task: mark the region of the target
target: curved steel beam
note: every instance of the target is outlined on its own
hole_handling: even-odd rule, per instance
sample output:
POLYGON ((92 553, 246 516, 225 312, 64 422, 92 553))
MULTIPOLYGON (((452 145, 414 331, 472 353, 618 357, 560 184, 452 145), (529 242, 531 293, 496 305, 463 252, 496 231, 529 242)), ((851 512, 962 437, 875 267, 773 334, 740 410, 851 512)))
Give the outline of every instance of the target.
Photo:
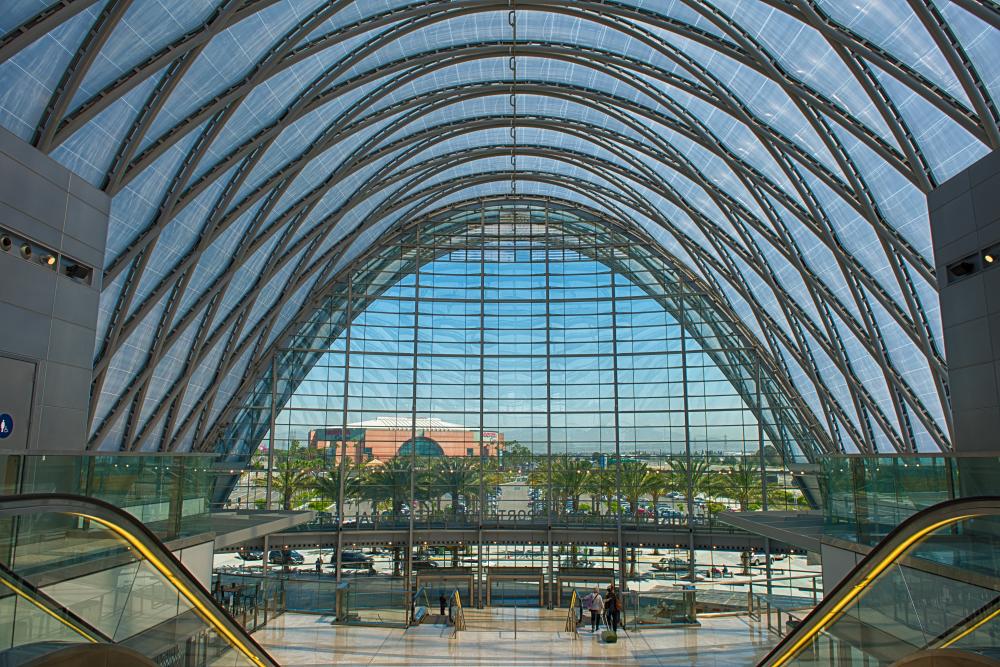
MULTIPOLYGON (((417 224, 425 224, 425 222, 430 216, 418 216, 404 225, 396 227, 395 231, 385 237, 385 243, 380 243, 378 247, 384 247, 388 244, 392 244, 396 243, 401 233, 417 224)), ((634 227, 630 232, 616 223, 602 216, 601 218, 602 224, 610 227, 617 228, 621 233, 636 234, 634 227)), ((352 271, 356 271, 359 264, 364 261, 376 251, 370 250, 362 256, 352 262, 349 268, 352 271)), ((324 290, 328 289, 330 285, 338 283, 338 278, 334 277, 324 286, 324 290)), ((465 205, 465 202, 447 207, 448 209, 452 209, 465 205)), ((524 201, 532 201, 533 198, 527 197, 524 201)), ((346 267, 341 270, 341 274, 348 269, 346 267)), ((322 298, 323 291, 318 295, 322 298)), ((652 240, 647 237, 646 242, 652 240)))
MULTIPOLYGON (((859 340, 866 340, 865 336, 859 334, 858 336, 859 340)), ((893 373, 889 375, 895 375, 897 374, 893 373)), ((878 354, 874 355, 877 356, 877 355, 878 354)), ((780 295, 780 292, 779 293, 780 295)))
MULTIPOLYGON (((539 180, 543 182, 550 181, 556 184, 564 180, 560 177, 545 176, 538 174, 526 174, 521 177, 539 180)), ((509 174, 501 173, 486 177, 482 176, 470 180, 483 181, 495 181, 504 182, 509 179, 509 174)), ((690 240, 686 240, 686 249, 694 255, 700 255, 706 257, 704 250, 697 247, 690 240)), ((836 399, 829 394, 822 382, 817 381, 817 391, 828 399, 831 403, 836 404, 836 399)), ((793 356, 797 356, 799 348, 786 341, 785 346, 793 356)), ((799 356, 798 361, 805 368, 809 369, 809 363, 799 356)), ((749 290, 743 296, 749 301, 754 300, 749 290)), ((765 329, 769 326, 774 329, 779 328, 773 321, 766 324, 765 329)), ((648 214, 654 219, 657 215, 656 211, 649 209, 648 214)), ((629 206, 642 208, 641 204, 632 201, 629 206)), ((841 418, 845 424, 850 427, 851 421, 845 417, 841 418)), ((716 264, 714 258, 706 258, 710 264, 716 264)), ((587 191, 593 191, 596 187, 588 184, 587 191)), ((837 412, 843 414, 842 408, 837 407, 837 412)), ((720 266, 716 265, 712 268, 719 270, 720 266)), ((857 438, 851 438, 858 442, 857 438)), ((421 196, 417 193, 416 197, 421 196)), ((468 182, 465 187, 469 186, 468 182)))

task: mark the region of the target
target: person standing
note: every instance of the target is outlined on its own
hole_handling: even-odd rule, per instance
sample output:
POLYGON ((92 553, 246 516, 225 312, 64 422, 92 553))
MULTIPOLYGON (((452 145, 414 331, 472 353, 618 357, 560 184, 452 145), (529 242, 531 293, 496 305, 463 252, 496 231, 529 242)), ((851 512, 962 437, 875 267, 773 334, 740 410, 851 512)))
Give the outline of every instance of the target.
POLYGON ((440 613, 443 616, 446 612, 447 600, 446 596, 442 593, 439 597, 439 601, 440 613))
POLYGON ((614 585, 614 583, 608 587, 604 603, 605 604, 607 624, 613 632, 617 632, 620 620, 620 600, 614 585))
POLYGON ((592 594, 591 594, 588 608, 591 614, 591 618, 592 632, 596 633, 600 625, 600 619, 604 609, 604 601, 599 590, 596 586, 592 594))
POLYGON ((321 574, 323 561, 321 556, 318 556, 315 562, 315 570, 316 574, 321 574))

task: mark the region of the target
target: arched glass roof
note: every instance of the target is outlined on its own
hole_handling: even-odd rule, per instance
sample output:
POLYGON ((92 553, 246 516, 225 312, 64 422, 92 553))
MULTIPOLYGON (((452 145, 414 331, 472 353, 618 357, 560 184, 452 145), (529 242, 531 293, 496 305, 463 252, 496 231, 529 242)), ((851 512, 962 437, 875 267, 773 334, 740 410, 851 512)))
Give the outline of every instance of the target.
POLYGON ((395 225, 461 202, 495 195, 560 198, 641 229, 722 298, 810 407, 833 447, 859 451, 930 450, 950 448, 948 396, 925 194, 1000 144, 1000 10, 990 0, 667 0, 663 1, 337 0, 7 0, 0 18, 0 123, 113 196, 95 353, 90 446, 101 449, 204 449, 270 363, 271 350, 341 265, 395 225))

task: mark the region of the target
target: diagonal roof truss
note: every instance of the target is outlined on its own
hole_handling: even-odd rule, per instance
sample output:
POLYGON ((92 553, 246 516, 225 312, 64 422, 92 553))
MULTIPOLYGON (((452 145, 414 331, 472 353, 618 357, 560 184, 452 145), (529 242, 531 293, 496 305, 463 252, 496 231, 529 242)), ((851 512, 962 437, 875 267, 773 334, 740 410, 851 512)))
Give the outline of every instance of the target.
POLYGON ((275 345, 303 321, 337 271, 381 236, 414 220, 469 202, 517 194, 525 200, 553 199, 626 224, 661 247, 691 279, 712 287, 722 305, 785 378, 827 450, 930 451, 950 448, 950 411, 925 194, 999 144, 1000 10, 990 0, 865 0, 671 0, 657 3, 573 0, 187 0, 13 0, 0 19, 0 123, 113 196, 95 355, 90 447, 105 450, 210 450, 270 361, 275 345))

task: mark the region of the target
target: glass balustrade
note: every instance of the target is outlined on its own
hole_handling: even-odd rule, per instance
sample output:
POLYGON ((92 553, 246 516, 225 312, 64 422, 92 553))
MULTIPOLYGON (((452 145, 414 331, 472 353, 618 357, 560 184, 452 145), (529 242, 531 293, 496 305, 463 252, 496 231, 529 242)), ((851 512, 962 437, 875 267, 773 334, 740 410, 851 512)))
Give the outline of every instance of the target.
POLYGON ((122 510, 87 498, 45 494, 0 497, 0 624, 0 653, 91 642, 113 644, 131 649, 159 664, 170 663, 194 667, 203 665, 270 666, 273 662, 233 619, 226 614, 151 532, 122 510))
POLYGON ((944 502, 911 516, 892 532, 811 613, 800 621, 762 665, 804 667, 814 665, 888 665, 917 654, 954 660, 946 664, 982 664, 959 661, 963 653, 996 658, 1000 644, 1000 625, 995 621, 1000 614, 1000 500, 975 498, 944 502))

